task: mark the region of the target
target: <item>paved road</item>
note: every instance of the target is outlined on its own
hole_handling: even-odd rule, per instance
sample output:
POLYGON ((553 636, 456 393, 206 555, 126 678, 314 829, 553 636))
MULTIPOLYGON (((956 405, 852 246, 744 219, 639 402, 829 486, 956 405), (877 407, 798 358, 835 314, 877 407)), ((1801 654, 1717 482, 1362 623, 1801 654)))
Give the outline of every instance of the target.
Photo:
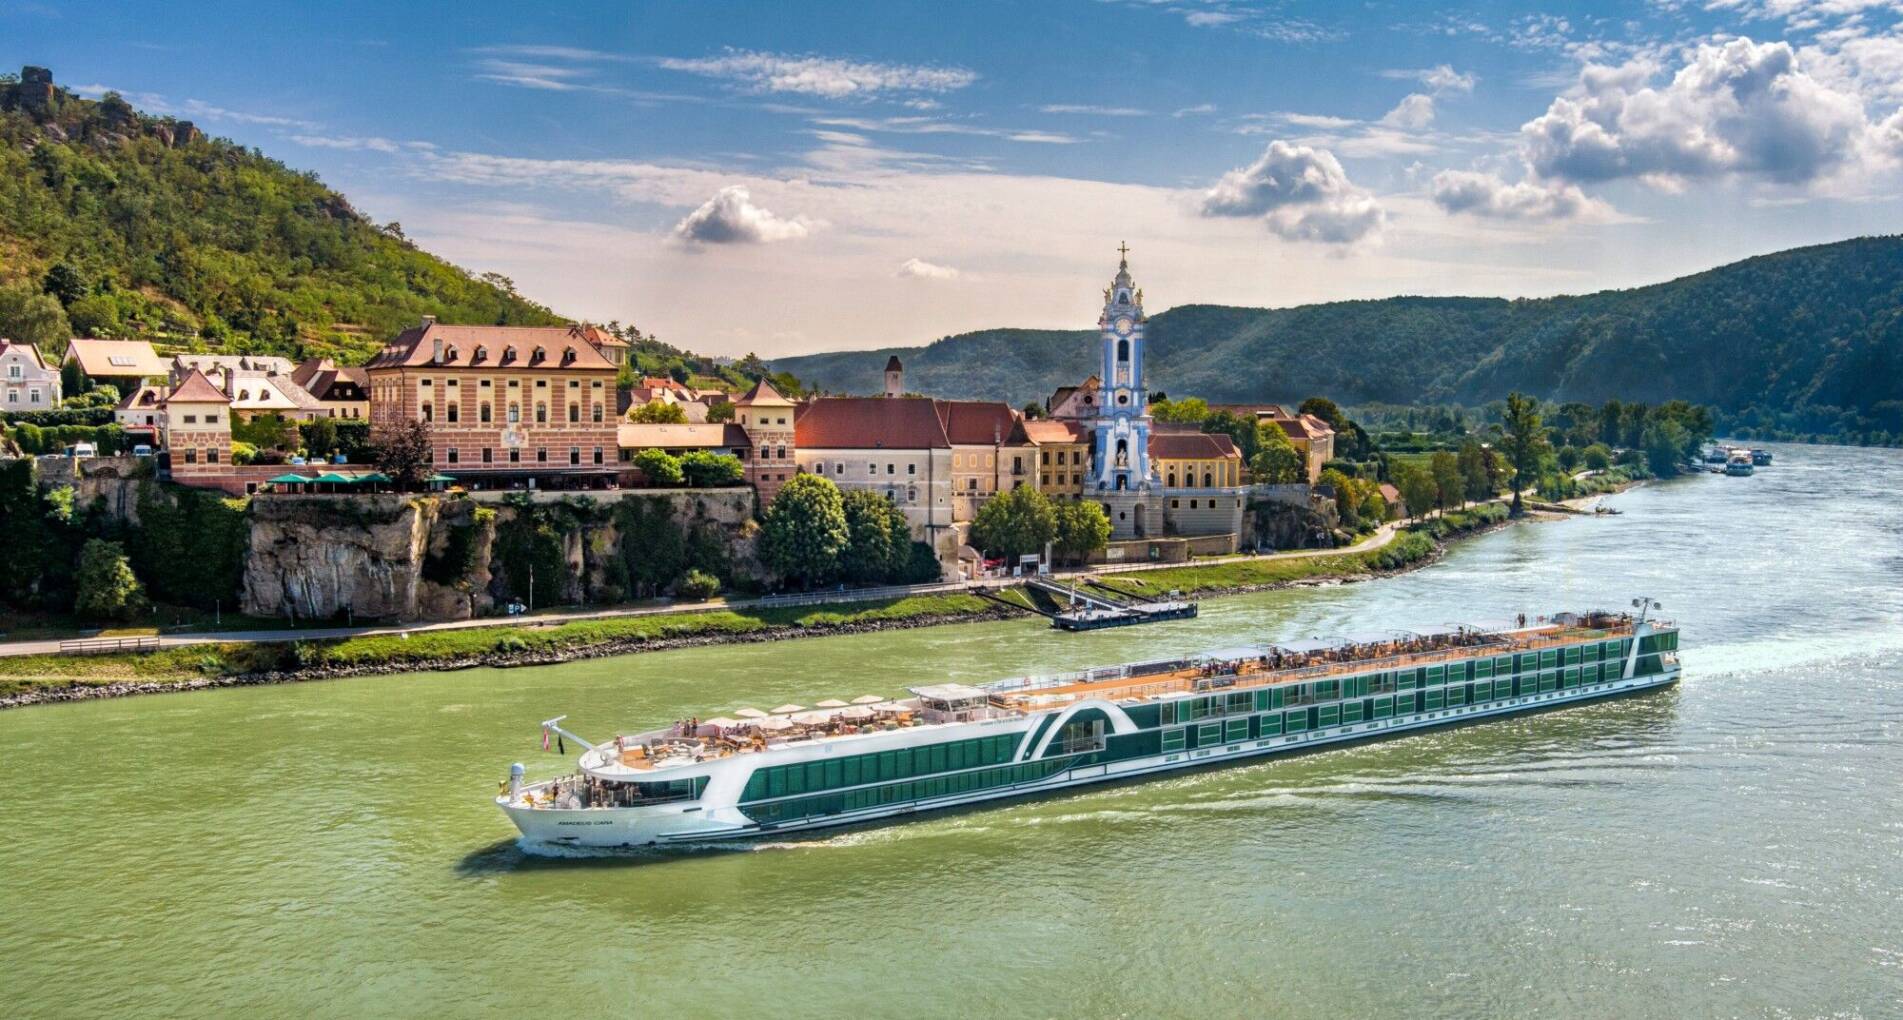
MULTIPOLYGON (((846 591, 833 593, 824 592, 798 598, 712 599, 704 602, 538 613, 531 616, 505 616, 416 624, 257 630, 208 631, 158 635, 159 647, 170 648, 217 642, 276 642, 368 636, 515 625, 552 625, 571 621, 701 612, 719 608, 746 609, 793 605, 839 604, 890 596, 897 591, 846 591)), ((1390 522, 1357 544, 1344 548, 1302 550, 1224 558, 1220 562, 1302 558, 1360 552, 1382 547, 1392 540, 1402 522, 1390 522)), ((59 653, 60 639, 0 642, 0 657, 59 653)), ((905 589, 906 594, 928 594, 964 591, 972 587, 999 588, 1017 583, 1011 578, 990 578, 973 583, 959 582, 905 589)), ((1123 573, 1197 565, 1164 563, 1110 564, 1062 573, 1067 576, 1101 573, 1123 573)))

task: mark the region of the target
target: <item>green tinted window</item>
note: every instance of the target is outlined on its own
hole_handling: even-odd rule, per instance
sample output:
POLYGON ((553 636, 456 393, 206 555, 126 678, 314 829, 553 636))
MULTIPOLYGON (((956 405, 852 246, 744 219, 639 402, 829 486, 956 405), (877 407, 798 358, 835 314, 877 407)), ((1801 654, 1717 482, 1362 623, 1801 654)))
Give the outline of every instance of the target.
POLYGON ((1167 752, 1176 752, 1184 750, 1186 746, 1186 732, 1184 728, 1175 728, 1164 731, 1162 735, 1162 751, 1167 752))

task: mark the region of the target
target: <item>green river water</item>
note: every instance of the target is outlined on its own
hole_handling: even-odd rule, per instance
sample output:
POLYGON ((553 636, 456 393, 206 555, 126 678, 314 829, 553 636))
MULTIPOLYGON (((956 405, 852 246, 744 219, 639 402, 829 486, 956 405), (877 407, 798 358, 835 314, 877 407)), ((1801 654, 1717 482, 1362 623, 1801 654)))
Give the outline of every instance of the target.
POLYGON ((1207 601, 1199 620, 1088 635, 1058 635, 1032 621, 653 654, 535 669, 421 674, 41 707, 1 713, 0 1012, 13 1016, 546 1016, 1516 1017, 1903 1016, 1903 579, 1903 453, 1777 446, 1777 463, 1748 479, 1696 476, 1613 497, 1624 516, 1514 527, 1461 545, 1432 568, 1371 583, 1207 601), (553 859, 524 855, 490 798, 513 759, 540 776, 566 771, 564 760, 538 751, 536 720, 563 712, 590 737, 754 705, 899 691, 904 684, 1054 671, 1241 643, 1624 603, 1653 595, 1683 627, 1684 683, 1651 695, 1332 751, 788 842, 683 855, 553 859))

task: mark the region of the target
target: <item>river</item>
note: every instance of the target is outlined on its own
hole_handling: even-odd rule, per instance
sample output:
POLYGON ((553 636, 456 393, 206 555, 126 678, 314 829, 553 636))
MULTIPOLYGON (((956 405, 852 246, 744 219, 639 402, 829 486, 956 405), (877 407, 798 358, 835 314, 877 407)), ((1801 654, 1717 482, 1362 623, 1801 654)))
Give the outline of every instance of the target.
POLYGON ((1026 621, 660 653, 534 669, 417 674, 37 707, 0 713, 0 753, 11 789, 0 801, 0 958, 9 1015, 1049 1016, 1897 1016, 1903 1009, 1903 453, 1777 445, 1775 465, 1743 479, 1701 475, 1636 489, 1609 500, 1623 516, 1517 526, 1462 544, 1431 568, 1369 583, 1212 600, 1193 622, 1065 636, 1026 621), (737 708, 896 691, 908 683, 1047 672, 1243 642, 1617 605, 1654 595, 1683 627, 1683 684, 1651 695, 1356 747, 791 842, 688 855, 553 859, 524 855, 490 798, 513 759, 538 776, 564 772, 564 760, 538 751, 536 720, 563 712, 587 736, 737 708))

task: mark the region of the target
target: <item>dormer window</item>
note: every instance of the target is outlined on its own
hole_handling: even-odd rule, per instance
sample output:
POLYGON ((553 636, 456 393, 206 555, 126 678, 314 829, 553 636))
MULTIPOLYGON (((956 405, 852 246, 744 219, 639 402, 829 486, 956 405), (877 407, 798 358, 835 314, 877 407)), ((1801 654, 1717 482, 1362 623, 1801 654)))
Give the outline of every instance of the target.
POLYGON ((458 350, 453 344, 445 348, 444 354, 442 360, 445 363, 452 363, 456 361, 458 356, 458 350))
POLYGON ((570 365, 576 358, 576 350, 572 347, 565 348, 560 364, 564 366, 570 365))
POLYGON ((473 353, 471 363, 476 364, 486 360, 487 356, 486 346, 478 344, 473 353))
POLYGON ((515 360, 517 354, 516 350, 512 345, 504 348, 499 362, 504 365, 508 364, 515 360))
POLYGON ((533 349, 530 359, 530 364, 538 364, 546 359, 546 351, 543 347, 538 345, 533 349))

